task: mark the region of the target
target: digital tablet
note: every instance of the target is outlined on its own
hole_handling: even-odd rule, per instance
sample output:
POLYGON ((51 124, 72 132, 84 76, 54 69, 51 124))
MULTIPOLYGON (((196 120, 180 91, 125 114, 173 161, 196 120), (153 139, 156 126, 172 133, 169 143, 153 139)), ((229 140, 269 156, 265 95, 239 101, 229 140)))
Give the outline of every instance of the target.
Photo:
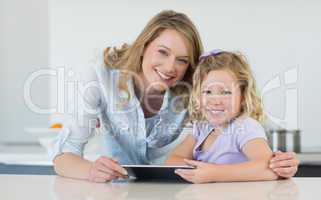
POLYGON ((196 167, 184 165, 179 166, 161 165, 120 165, 123 167, 127 170, 129 178, 130 179, 137 181, 169 181, 188 182, 179 176, 179 175, 175 174, 175 170, 178 169, 193 169, 196 167))

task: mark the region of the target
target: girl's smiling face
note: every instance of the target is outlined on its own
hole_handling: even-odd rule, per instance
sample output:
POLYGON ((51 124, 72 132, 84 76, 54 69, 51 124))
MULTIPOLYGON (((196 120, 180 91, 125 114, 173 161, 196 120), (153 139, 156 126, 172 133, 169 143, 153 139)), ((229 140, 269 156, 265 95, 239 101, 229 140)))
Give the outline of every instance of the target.
POLYGON ((201 97, 200 102, 201 110, 203 114, 210 123, 216 126, 223 126, 227 124, 231 120, 239 115, 241 111, 241 107, 242 97, 240 88, 238 83, 233 73, 228 70, 213 70, 205 77, 201 86, 201 97))

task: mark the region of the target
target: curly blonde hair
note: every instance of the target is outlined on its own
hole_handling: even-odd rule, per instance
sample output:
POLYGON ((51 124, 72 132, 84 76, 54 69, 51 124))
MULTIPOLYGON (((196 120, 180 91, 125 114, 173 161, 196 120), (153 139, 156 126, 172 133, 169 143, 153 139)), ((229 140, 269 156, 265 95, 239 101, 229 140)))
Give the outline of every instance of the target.
POLYGON ((262 102, 256 86, 256 82, 249 65, 245 57, 241 53, 237 53, 222 51, 222 52, 212 55, 206 57, 200 61, 194 74, 193 79, 193 87, 188 108, 190 115, 192 121, 206 120, 200 109, 200 104, 199 100, 201 95, 201 88, 203 81, 210 71, 217 70, 227 70, 233 74, 236 78, 242 95, 241 114, 245 114, 253 118, 262 123, 265 119, 262 102))
MULTIPOLYGON (((187 70, 182 82, 192 85, 192 77, 195 70, 198 59, 204 49, 198 32, 195 26, 189 18, 184 14, 169 10, 166 10, 161 12, 152 18, 137 38, 131 45, 123 44, 121 48, 111 47, 106 48, 104 55, 104 61, 106 66, 110 68, 128 70, 133 73, 137 73, 141 71, 143 54, 148 44, 158 37, 164 30, 169 29, 175 30, 179 33, 189 42, 188 49, 189 54, 188 57, 190 65, 187 70)), ((175 96, 181 95, 181 96, 186 108, 188 104, 190 89, 187 88, 186 85, 178 84, 171 88, 171 90, 175 96)), ((121 75, 118 84, 118 88, 126 92, 129 94, 127 82, 130 78, 129 73, 121 73, 121 75)), ((129 99, 130 95, 128 95, 129 99)))

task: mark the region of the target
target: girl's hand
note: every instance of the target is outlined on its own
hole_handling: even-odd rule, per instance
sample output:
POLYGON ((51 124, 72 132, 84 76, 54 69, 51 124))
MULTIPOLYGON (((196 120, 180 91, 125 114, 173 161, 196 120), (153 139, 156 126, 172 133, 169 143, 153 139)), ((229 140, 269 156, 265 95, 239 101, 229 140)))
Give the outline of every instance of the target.
POLYGON ((298 169, 299 161, 296 155, 296 153, 292 152, 284 152, 279 151, 275 152, 273 157, 270 161, 270 168, 278 175, 284 178, 288 178, 293 177, 296 173, 298 169))
POLYGON ((127 173, 127 172, 124 168, 120 166, 117 160, 112 159, 105 156, 100 156, 92 165, 89 174, 88 180, 92 182, 100 182, 100 183, 108 181, 122 177, 120 178, 122 178, 126 177, 127 173))
POLYGON ((184 159, 185 163, 192 166, 195 166, 195 169, 179 169, 175 170, 175 173, 182 177, 184 179, 190 182, 195 183, 206 183, 211 182, 211 180, 209 176, 209 174, 211 174, 215 165, 215 164, 208 163, 204 162, 197 161, 184 159))

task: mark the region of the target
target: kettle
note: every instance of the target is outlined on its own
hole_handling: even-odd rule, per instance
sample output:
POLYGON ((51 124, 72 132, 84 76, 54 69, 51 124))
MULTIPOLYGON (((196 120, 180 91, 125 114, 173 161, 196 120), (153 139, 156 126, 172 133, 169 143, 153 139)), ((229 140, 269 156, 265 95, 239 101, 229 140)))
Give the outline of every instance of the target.
POLYGON ((293 130, 281 129, 272 129, 267 131, 267 137, 269 142, 270 148, 271 146, 272 151, 292 151, 298 153, 302 152, 301 151, 301 131, 297 129, 293 130))

